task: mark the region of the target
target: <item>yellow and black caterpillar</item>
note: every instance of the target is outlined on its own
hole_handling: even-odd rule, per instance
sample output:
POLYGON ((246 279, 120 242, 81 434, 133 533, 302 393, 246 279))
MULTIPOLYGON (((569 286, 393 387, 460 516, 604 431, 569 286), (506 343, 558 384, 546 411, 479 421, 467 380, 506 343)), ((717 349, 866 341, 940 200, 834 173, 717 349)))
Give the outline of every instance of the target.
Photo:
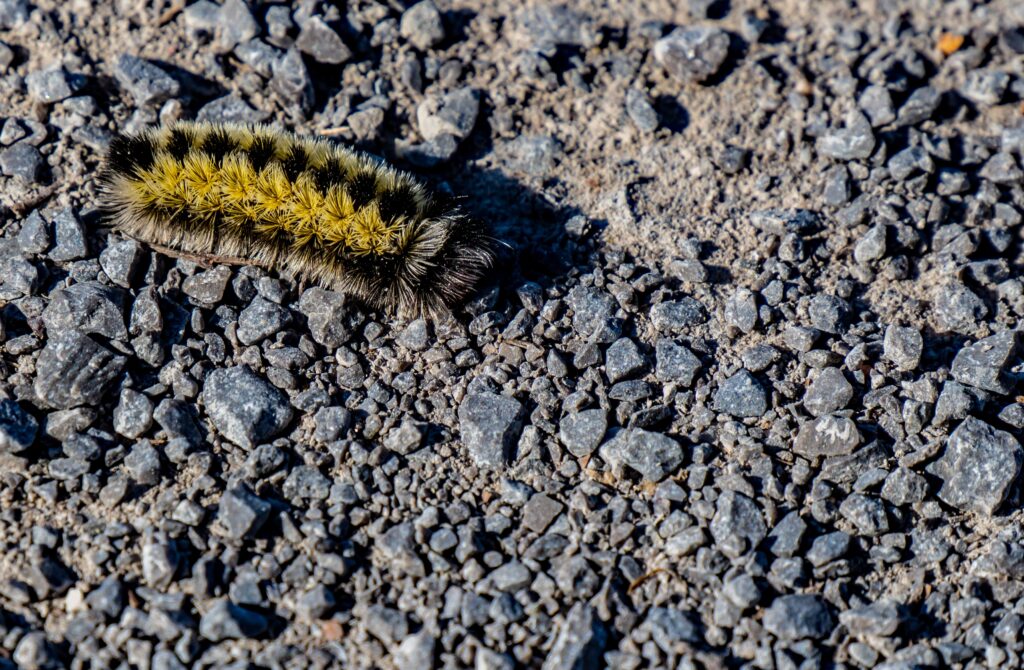
POLYGON ((285 270, 357 297, 374 307, 408 316, 443 314, 470 292, 494 258, 489 237, 446 198, 435 196, 418 180, 370 156, 326 141, 301 137, 269 127, 195 122, 179 122, 131 135, 118 135, 111 141, 101 179, 102 208, 115 227, 140 240, 189 253, 233 257, 285 270))

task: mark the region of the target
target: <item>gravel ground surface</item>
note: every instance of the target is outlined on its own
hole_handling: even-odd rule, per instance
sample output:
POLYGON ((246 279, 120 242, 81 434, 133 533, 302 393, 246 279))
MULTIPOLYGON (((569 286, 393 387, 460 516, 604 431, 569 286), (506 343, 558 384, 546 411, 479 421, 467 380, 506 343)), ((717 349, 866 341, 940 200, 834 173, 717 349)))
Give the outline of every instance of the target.
POLYGON ((0 668, 544 668, 886 668, 1017 668, 1024 662, 1024 539, 1022 501, 1024 254, 1024 5, 1015 0, 742 0, 525 2, 517 0, 181 1, 0 0, 0 668), (455 194, 508 245, 481 291, 446 322, 398 322, 342 296, 249 266, 205 266, 161 254, 107 230, 97 215, 95 169, 112 132, 180 118, 261 121, 334 137, 383 156, 455 194))

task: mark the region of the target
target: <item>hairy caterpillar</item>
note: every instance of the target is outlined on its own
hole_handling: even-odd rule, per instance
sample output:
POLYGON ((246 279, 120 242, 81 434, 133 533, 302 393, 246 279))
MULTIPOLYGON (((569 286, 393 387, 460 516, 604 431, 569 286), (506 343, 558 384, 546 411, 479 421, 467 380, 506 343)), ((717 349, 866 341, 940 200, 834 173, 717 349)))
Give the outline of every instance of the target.
POLYGON ((418 180, 370 156, 326 141, 301 137, 269 127, 197 122, 180 122, 130 135, 117 135, 111 142, 101 176, 102 209, 114 226, 134 238, 188 253, 233 257, 288 271, 359 298, 371 306, 406 316, 439 316, 468 294, 494 259, 489 238, 475 223, 444 199, 433 196, 418 180))

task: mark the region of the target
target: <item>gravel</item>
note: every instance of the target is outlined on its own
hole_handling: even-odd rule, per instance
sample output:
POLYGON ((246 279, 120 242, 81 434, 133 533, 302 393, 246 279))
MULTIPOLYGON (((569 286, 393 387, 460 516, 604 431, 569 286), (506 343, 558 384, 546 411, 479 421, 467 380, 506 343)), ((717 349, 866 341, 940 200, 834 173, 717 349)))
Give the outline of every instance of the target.
POLYGON ((11 667, 618 668, 1019 668, 1024 564, 1021 523, 1024 412, 1019 324, 1024 316, 1021 79, 1024 15, 1011 3, 823 3, 812 11, 792 0, 664 3, 367 2, 204 0, 133 14, 119 3, 0 2, 0 464, 0 655, 11 667), (442 198, 489 225, 497 260, 475 294, 448 314, 401 319, 278 270, 160 251, 108 228, 96 179, 112 134, 177 119, 265 123, 345 143, 419 174, 442 198))

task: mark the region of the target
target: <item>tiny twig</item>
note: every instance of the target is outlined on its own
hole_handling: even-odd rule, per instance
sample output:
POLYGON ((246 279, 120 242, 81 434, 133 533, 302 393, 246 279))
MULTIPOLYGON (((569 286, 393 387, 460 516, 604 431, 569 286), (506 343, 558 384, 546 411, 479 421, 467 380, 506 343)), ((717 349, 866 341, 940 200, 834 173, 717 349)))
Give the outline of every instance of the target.
POLYGON ((248 266, 267 267, 257 261, 230 256, 223 256, 211 254, 196 254, 177 250, 154 243, 147 243, 151 248, 167 256, 190 261, 195 263, 206 269, 210 268, 217 264, 243 266, 248 266))
POLYGON ((330 137, 340 135, 345 133, 351 130, 347 127, 343 126, 328 128, 317 131, 319 135, 330 137))
POLYGON ((158 26, 161 27, 172 20, 184 9, 186 0, 175 0, 167 10, 166 10, 158 17, 157 22, 158 26))

